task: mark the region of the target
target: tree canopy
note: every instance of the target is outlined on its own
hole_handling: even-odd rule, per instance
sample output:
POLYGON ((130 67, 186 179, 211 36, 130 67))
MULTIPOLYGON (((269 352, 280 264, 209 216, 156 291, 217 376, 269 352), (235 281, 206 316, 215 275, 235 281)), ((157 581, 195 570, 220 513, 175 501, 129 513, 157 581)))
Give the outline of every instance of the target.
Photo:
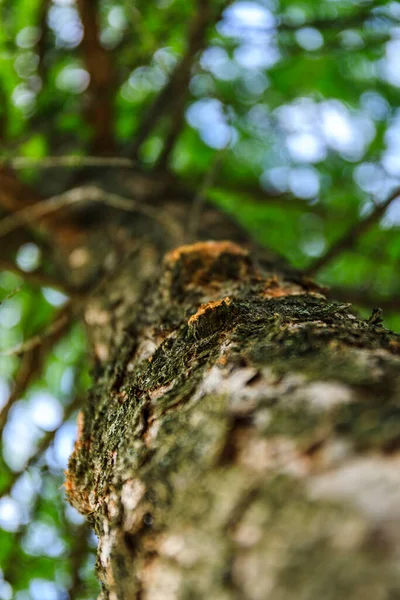
POLYGON ((167 180, 193 203, 191 229, 207 200, 238 219, 253 239, 287 258, 295 268, 329 288, 332 297, 354 304, 366 319, 379 306, 386 325, 396 331, 400 326, 400 200, 400 94, 400 3, 392 1, 322 0, 238 0, 158 0, 154 2, 119 0, 3 0, 0 4, 0 296, 0 425, 3 443, 0 473, 0 599, 95 598, 94 557, 95 539, 81 517, 64 501, 60 488, 75 432, 76 413, 90 381, 84 332, 74 318, 70 296, 52 267, 52 257, 39 225, 45 213, 32 211, 17 224, 15 214, 78 187, 82 171, 137 170, 156 181, 167 180))

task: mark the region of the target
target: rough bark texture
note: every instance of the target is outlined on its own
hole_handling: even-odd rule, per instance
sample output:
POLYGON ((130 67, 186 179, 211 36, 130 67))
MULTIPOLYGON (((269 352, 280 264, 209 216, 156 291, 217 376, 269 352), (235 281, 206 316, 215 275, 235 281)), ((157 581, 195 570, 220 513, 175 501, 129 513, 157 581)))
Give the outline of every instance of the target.
POLYGON ((358 320, 348 305, 327 301, 319 289, 269 261, 254 258, 243 245, 228 241, 199 242, 168 251, 168 243, 141 242, 86 300, 84 316, 96 358, 95 385, 80 419, 78 440, 67 473, 66 487, 69 501, 88 517, 99 538, 98 569, 104 600, 242 599, 246 600, 391 599, 400 598, 399 552, 400 548, 400 390, 398 337, 376 324, 358 320))

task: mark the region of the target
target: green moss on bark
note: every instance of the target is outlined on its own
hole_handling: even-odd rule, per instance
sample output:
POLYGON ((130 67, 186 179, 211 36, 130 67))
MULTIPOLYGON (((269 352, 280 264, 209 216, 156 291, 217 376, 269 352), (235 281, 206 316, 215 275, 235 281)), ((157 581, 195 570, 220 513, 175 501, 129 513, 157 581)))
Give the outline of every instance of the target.
POLYGON ((237 247, 219 254, 216 247, 206 246, 207 261, 192 255, 189 246, 169 258, 158 285, 149 283, 143 296, 143 311, 125 323, 125 347, 116 349, 99 375, 84 415, 84 428, 70 464, 70 500, 93 520, 100 539, 99 568, 104 585, 103 598, 157 598, 160 589, 172 588, 171 598, 208 598, 262 600, 267 597, 280 599, 358 598, 389 598, 391 593, 400 594, 393 541, 388 529, 347 497, 340 469, 364 456, 367 463, 373 452, 384 458, 397 450, 400 436, 398 339, 391 332, 355 318, 347 305, 331 302, 273 279, 272 292, 285 295, 269 299, 264 278, 237 247), (312 495, 316 478, 338 472, 337 485, 317 498, 312 495))

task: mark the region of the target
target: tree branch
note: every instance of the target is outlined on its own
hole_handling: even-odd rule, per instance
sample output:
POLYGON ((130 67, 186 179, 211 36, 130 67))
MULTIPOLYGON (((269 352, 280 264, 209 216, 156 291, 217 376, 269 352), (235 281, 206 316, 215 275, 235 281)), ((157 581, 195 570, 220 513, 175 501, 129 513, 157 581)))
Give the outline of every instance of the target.
POLYGON ((186 52, 182 59, 175 68, 170 77, 170 79, 158 95, 142 120, 134 141, 132 154, 135 158, 141 145, 157 124, 160 119, 169 109, 172 103, 177 101, 178 98, 185 94, 190 80, 190 75, 192 66, 198 52, 203 49, 206 43, 207 33, 208 27, 218 20, 227 3, 225 2, 221 3, 216 11, 212 0, 198 0, 197 5, 197 10, 189 26, 188 41, 186 52))
POLYGON ((367 230, 383 216, 386 210, 393 201, 399 197, 400 193, 400 188, 396 188, 383 203, 377 204, 372 212, 365 218, 359 221, 351 228, 328 249, 326 253, 314 261, 309 267, 305 269, 304 274, 308 276, 315 275, 319 270, 330 262, 342 252, 351 248, 355 245, 360 236, 364 234, 367 230))
POLYGON ((98 0, 77 0, 77 4, 84 30, 84 35, 81 45, 84 62, 90 77, 90 81, 88 90, 89 100, 86 110, 86 120, 93 127, 94 135, 92 142, 92 149, 99 154, 106 154, 113 151, 115 144, 113 129, 113 97, 115 86, 115 75, 110 53, 102 47, 99 40, 98 10, 98 0))
POLYGON ((28 282, 37 285, 55 288, 68 294, 70 290, 66 287, 64 283, 53 278, 40 270, 26 272, 11 261, 7 259, 0 258, 0 270, 10 271, 21 277, 28 282))
POLYGON ((139 212, 156 221, 166 230, 172 235, 177 243, 183 239, 183 232, 180 224, 170 215, 163 211, 130 198, 125 198, 116 194, 108 193, 92 185, 85 186, 74 188, 62 194, 54 196, 27 207, 5 218, 0 221, 0 238, 14 231, 24 224, 31 224, 67 206, 86 201, 98 202, 128 212, 139 212))
POLYGON ((49 258, 51 262, 53 258, 51 242, 57 237, 57 245, 60 249, 65 243, 66 247, 71 236, 71 224, 64 219, 58 219, 48 210, 48 216, 44 215, 40 220, 39 231, 30 231, 22 226, 25 224, 29 225, 30 220, 23 221, 23 215, 34 213, 43 201, 43 197, 35 190, 21 182, 11 170, 0 165, 0 205, 9 215, 0 220, 0 231, 6 223, 18 222, 18 226, 9 228, 12 235, 8 235, 6 230, 0 236, 2 250, 1 254, 5 257, 13 255, 21 244, 32 241, 40 247, 44 258, 49 258), (21 218, 17 216, 21 213, 21 218), (13 233, 18 230, 17 234, 13 233))

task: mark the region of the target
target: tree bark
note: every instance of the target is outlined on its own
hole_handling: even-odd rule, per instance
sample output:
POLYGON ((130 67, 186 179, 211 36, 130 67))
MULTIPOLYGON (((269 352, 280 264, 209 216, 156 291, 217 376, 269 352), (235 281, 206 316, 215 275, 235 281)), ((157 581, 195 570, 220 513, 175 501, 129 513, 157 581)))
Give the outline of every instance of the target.
POLYGON ((104 600, 241 599, 245 600, 400 599, 399 551, 400 547, 400 413, 399 338, 380 325, 377 318, 365 323, 354 315, 349 305, 327 300, 318 288, 278 264, 256 258, 244 245, 229 241, 203 241, 170 250, 142 241, 85 300, 84 317, 94 356, 94 386, 80 416, 78 438, 66 478, 66 492, 71 503, 88 517, 99 539, 97 568, 104 600))

